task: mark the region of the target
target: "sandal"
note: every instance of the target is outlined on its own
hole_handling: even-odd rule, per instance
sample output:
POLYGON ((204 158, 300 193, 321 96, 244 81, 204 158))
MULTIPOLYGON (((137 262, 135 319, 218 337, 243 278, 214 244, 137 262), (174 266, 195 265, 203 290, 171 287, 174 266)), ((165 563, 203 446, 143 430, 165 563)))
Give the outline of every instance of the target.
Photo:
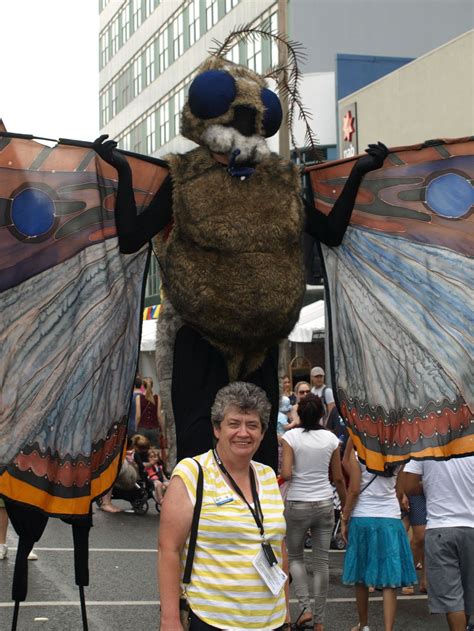
POLYGON ((404 595, 414 595, 415 591, 414 586, 403 586, 401 592, 404 595))

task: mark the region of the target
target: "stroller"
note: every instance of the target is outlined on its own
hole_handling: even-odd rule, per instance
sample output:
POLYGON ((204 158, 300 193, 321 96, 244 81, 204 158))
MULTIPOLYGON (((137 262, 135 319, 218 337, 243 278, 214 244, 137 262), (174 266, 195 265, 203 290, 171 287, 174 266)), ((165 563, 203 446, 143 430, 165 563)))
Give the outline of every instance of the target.
MULTIPOLYGON (((126 459, 122 465, 122 468, 112 490, 112 499, 120 499, 130 502, 132 508, 135 514, 140 515, 145 515, 149 509, 149 499, 154 499, 154 487, 153 483, 148 477, 141 459, 139 455, 135 454, 133 463, 126 459)), ((155 500, 155 507, 158 514, 161 509, 160 505, 155 500)), ((100 507, 101 501, 101 497, 96 502, 100 507)))

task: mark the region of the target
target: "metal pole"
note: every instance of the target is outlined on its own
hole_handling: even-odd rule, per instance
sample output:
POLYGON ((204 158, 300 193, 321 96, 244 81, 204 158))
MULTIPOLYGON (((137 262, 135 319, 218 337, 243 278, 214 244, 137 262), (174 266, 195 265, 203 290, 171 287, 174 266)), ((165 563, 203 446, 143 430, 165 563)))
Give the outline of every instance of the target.
MULTIPOLYGON (((282 106, 284 122, 280 128, 279 133, 279 152, 280 156, 288 160, 290 159, 290 152, 289 131, 287 123, 286 125, 288 114, 288 104, 287 99, 280 94, 280 99, 282 106)), ((278 34, 287 34, 288 27, 287 20, 287 6, 288 0, 278 0, 278 34)), ((288 59, 288 52, 287 48, 283 43, 279 42, 278 44, 279 58, 279 66, 286 66, 288 59)))

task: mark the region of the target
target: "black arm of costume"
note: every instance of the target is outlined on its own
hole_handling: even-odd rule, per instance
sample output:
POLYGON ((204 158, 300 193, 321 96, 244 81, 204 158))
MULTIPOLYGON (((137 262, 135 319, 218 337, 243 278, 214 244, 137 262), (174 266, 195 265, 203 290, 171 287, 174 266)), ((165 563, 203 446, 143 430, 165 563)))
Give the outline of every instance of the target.
POLYGON ((318 240, 329 246, 337 246, 341 244, 343 238, 350 220, 356 197, 363 174, 356 170, 354 166, 347 180, 341 193, 335 203, 329 215, 324 214, 314 207, 314 202, 304 199, 306 219, 305 224, 305 231, 318 240))
POLYGON ((142 213, 138 214, 134 195, 132 171, 125 155, 116 150, 117 142, 113 140, 108 140, 108 135, 102 135, 93 142, 94 149, 102 159, 115 168, 118 174, 118 182, 115 214, 120 251, 126 254, 136 252, 164 228, 172 220, 172 182, 169 174, 148 206, 144 209, 142 213))
POLYGON ((367 154, 358 159, 354 165, 341 193, 335 203, 330 213, 326 215, 315 209, 313 201, 304 200, 306 217, 305 231, 318 240, 329 246, 337 246, 341 244, 343 238, 350 220, 359 187, 365 174, 381 167, 389 152, 385 145, 379 142, 368 146, 367 154))
POLYGON ((172 219, 172 178, 169 174, 148 206, 138 215, 133 189, 131 168, 118 171, 119 176, 115 211, 120 251, 125 254, 136 252, 164 228, 172 219))

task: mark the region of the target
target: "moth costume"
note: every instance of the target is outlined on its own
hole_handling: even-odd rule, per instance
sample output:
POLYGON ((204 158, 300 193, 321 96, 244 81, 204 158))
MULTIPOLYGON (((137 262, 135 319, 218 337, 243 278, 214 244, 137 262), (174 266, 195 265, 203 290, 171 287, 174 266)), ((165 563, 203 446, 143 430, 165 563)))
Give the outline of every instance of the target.
POLYGON ((349 221, 358 187, 364 174, 381 166, 386 155, 384 145, 370 145, 366 156, 358 159, 329 217, 316 211, 313 202, 305 202, 301 195, 300 170, 295 164, 270 151, 265 139, 277 133, 282 120, 282 108, 278 96, 268 88, 265 79, 247 68, 214 54, 202 64, 190 86, 188 99, 182 111, 181 134, 199 146, 183 155, 168 155, 169 175, 151 203, 141 214, 137 215, 132 185, 132 174, 126 158, 116 150, 116 143, 102 136, 93 144, 99 155, 117 169, 119 177, 116 205, 116 218, 120 249, 123 253, 134 253, 152 238, 161 269, 163 300, 157 327, 157 370, 167 423, 176 427, 177 460, 204 452, 212 446, 210 409, 218 389, 233 380, 246 380, 263 387, 272 404, 271 423, 256 458, 276 468, 277 464, 276 418, 278 407, 278 343, 288 335, 297 320, 305 289, 301 239, 303 229, 330 247, 340 244, 349 221))

